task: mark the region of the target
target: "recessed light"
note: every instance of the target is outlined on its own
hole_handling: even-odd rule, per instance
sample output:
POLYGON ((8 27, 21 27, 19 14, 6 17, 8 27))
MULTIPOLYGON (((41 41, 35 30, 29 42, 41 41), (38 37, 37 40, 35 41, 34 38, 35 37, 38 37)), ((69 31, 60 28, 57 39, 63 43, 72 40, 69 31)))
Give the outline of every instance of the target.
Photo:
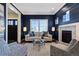
POLYGON ((51 9, 54 10, 54 8, 51 9))

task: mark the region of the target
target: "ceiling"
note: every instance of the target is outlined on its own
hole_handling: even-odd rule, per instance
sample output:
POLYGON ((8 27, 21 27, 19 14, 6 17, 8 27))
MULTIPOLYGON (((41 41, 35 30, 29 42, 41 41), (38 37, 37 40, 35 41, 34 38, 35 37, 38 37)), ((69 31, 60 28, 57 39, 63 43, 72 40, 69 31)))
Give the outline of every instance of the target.
POLYGON ((25 15, 53 15, 57 13, 55 12, 57 12, 66 4, 64 3, 13 3, 14 6, 18 9, 25 15))
POLYGON ((8 14, 13 14, 17 15, 14 11, 9 8, 8 9, 8 14))
POLYGON ((8 16, 9 20, 11 18, 17 18, 18 16, 18 14, 17 14, 12 10, 9 8, 8 9, 8 16))

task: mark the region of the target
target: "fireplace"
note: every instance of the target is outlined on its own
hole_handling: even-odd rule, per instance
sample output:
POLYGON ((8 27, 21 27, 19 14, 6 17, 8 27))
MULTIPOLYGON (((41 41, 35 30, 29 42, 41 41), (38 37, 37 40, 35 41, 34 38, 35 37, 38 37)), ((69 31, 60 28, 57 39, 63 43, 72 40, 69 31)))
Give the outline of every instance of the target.
POLYGON ((69 43, 70 43, 70 42, 72 39, 72 31, 64 30, 62 30, 62 42, 69 43))

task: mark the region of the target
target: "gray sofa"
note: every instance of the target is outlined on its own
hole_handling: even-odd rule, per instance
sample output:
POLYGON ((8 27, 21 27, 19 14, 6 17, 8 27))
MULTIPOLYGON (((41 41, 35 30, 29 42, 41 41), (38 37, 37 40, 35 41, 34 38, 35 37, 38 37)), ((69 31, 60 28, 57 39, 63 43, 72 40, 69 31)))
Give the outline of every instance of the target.
MULTIPOLYGON (((33 41, 33 38, 37 38, 38 40, 41 39, 43 33, 41 32, 35 32, 35 36, 31 36, 28 34, 29 35, 25 35, 25 41, 33 41)), ((49 36, 44 36, 45 41, 52 41, 52 35, 48 33, 47 35, 49 36)))
POLYGON ((27 50, 26 46, 22 46, 22 45, 16 43, 16 42, 9 44, 6 43, 5 40, 0 38, 0 56, 23 56, 27 55, 27 50))
POLYGON ((42 37, 47 41, 52 41, 53 39, 52 40, 52 35, 48 33, 47 36, 42 37))
POLYGON ((51 51, 50 50, 51 54, 49 55, 54 56, 79 56, 79 41, 75 41, 77 42, 71 42, 74 43, 70 45, 67 49, 68 50, 63 50, 58 48, 54 46, 52 46, 50 47, 51 51))

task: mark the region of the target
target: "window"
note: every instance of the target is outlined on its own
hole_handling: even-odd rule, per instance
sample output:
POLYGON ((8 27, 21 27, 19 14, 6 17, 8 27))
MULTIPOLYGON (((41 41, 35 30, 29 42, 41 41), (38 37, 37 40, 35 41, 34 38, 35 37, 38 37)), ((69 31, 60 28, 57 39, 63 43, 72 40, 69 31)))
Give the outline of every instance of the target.
POLYGON ((63 22, 71 21, 70 20, 70 11, 67 11, 65 15, 63 15, 63 22))
POLYGON ((17 21, 15 21, 15 25, 17 25, 17 21))
POLYGON ((9 21, 11 22, 10 25, 13 25, 13 21, 9 21))
POLYGON ((30 31, 39 32, 48 31, 48 19, 31 19, 30 22, 30 31))
POLYGON ((13 25, 13 21, 8 21, 8 25, 13 25))
POLYGON ((8 25, 17 25, 17 21, 15 20, 9 20, 8 23, 8 25))
POLYGON ((31 23, 30 26, 30 30, 33 31, 38 32, 39 31, 38 26, 39 28, 38 23, 39 23, 38 20, 31 20, 30 23, 31 23))
POLYGON ((39 20, 40 22, 40 26, 39 29, 40 27, 40 32, 47 31, 48 31, 48 20, 39 20))
POLYGON ((58 16, 55 21, 55 24, 58 24, 58 16))

